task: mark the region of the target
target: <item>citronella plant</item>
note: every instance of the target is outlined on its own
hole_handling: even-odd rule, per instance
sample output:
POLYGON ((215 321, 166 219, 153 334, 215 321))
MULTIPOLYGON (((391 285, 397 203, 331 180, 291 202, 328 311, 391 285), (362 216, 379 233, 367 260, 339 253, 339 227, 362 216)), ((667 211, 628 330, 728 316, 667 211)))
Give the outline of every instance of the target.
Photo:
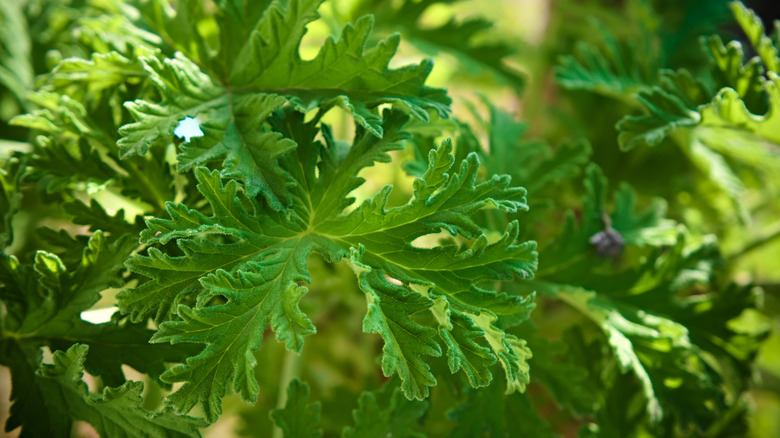
MULTIPOLYGON (((741 44, 706 36, 701 55, 679 66, 661 22, 694 5, 628 0, 625 23, 599 7, 566 1, 551 11, 548 51, 532 56, 480 17, 431 20, 437 12, 452 11, 454 1, 194 0, 0 0, 0 107, 3 119, 0 244, 0 364, 10 369, 11 407, 5 430, 32 437, 68 436, 89 424, 100 436, 196 436, 200 434, 285 437, 554 436, 733 436, 747 431, 755 360, 769 320, 757 311, 763 293, 738 271, 757 249, 772 247, 777 231, 741 240, 734 233, 777 219, 778 129, 776 114, 780 40, 766 35, 759 19, 738 2, 729 6, 759 56, 745 61, 741 44), (592 14, 600 35, 555 59, 545 59, 585 29, 558 30, 569 6, 592 14), (673 186, 654 193, 651 146, 675 157, 673 186), (541 109, 528 125, 490 98, 498 90, 510 101, 541 109), (575 93, 559 97, 561 107, 553 112, 542 80, 554 70, 557 83, 575 93), (440 59, 452 74, 447 89, 428 85, 433 64, 419 53, 440 59), (623 117, 615 130, 599 130, 589 105, 623 117), (626 162, 637 189, 624 182, 614 160, 626 162), (696 202, 668 201, 669 190, 696 195, 696 202), (713 210, 731 214, 707 219, 713 210)), ((711 13, 681 38, 698 48, 693 37, 727 19, 727 4, 717 1, 711 13)))

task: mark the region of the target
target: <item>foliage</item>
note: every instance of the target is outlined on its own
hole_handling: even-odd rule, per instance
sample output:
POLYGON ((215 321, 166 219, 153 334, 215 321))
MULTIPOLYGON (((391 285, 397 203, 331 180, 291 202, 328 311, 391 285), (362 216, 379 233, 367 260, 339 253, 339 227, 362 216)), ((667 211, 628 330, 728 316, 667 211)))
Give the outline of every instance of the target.
POLYGON ((539 48, 493 31, 489 18, 468 14, 455 1, 220 0, 0 0, 0 105, 3 127, 0 178, 0 364, 10 369, 13 401, 5 428, 25 436, 66 436, 82 421, 104 436, 190 436, 220 434, 238 417, 237 435, 268 437, 581 436, 734 436, 748 432, 757 358, 769 333, 761 284, 776 276, 777 266, 751 256, 765 249, 776 251, 780 164, 777 107, 780 103, 780 29, 768 36, 759 17, 740 3, 711 2, 697 15, 701 2, 627 1, 622 11, 593 2, 558 1, 539 48), (715 29, 730 12, 756 56, 746 61, 743 45, 715 29), (438 77, 430 58, 401 66, 415 50, 459 65, 445 81, 438 77), (529 109, 523 122, 502 105, 498 96, 529 109), (560 26, 573 13, 591 16, 576 26, 560 26), (430 21, 442 11, 458 12, 450 18, 430 21), (544 83, 553 72, 560 90, 544 83))

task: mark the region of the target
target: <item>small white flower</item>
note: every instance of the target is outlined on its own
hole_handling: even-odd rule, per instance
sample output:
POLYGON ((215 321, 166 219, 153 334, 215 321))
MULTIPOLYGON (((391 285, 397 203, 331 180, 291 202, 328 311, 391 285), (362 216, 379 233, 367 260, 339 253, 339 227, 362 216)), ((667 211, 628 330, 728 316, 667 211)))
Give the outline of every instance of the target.
POLYGON ((183 138, 185 142, 189 142, 191 138, 196 137, 202 137, 204 134, 200 128, 200 121, 197 117, 193 118, 191 117, 187 117, 180 121, 178 125, 174 130, 174 134, 179 138, 183 138))

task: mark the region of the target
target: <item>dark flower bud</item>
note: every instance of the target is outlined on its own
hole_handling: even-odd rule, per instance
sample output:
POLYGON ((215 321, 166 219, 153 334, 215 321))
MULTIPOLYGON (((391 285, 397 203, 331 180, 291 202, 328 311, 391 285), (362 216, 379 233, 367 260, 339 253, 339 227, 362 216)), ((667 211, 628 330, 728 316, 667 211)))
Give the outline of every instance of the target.
POLYGON ((624 241, 620 233, 610 227, 592 236, 589 241, 593 245, 594 245, 599 255, 613 257, 620 254, 624 245, 624 241))

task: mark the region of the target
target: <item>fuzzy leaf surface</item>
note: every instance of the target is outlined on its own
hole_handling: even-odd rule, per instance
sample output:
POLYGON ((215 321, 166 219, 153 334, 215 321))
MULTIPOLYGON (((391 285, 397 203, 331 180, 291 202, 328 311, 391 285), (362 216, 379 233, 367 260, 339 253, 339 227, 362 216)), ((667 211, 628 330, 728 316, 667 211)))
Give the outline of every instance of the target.
POLYGON ((399 44, 397 34, 371 48, 365 46, 374 22, 369 15, 346 26, 338 38, 329 38, 313 60, 301 60, 299 46, 307 25, 318 18, 317 9, 323 0, 293 0, 289 2, 275 1, 263 12, 241 49, 228 60, 229 70, 224 78, 204 68, 180 51, 174 58, 162 59, 156 56, 141 57, 144 69, 162 97, 162 103, 139 99, 125 105, 137 121, 121 127, 118 145, 123 156, 144 154, 148 149, 170 144, 175 127, 187 117, 198 120, 203 136, 185 143, 179 156, 180 169, 189 169, 220 158, 223 162, 223 175, 238 178, 252 196, 262 194, 274 209, 280 210, 291 205, 290 187, 296 182, 277 165, 279 157, 290 152, 296 146, 292 142, 268 131, 265 121, 271 113, 288 103, 302 112, 339 106, 351 114, 360 125, 378 137, 384 135, 382 121, 375 108, 384 103, 402 107, 419 119, 428 120, 430 111, 447 115, 449 99, 443 90, 426 87, 424 82, 432 67, 429 61, 396 69, 387 67, 399 44))
POLYGON ((398 374, 405 396, 422 400, 436 383, 425 357, 442 355, 441 343, 446 344, 453 372, 463 368, 476 386, 490 381, 488 366, 500 361, 512 389, 523 389, 528 380, 528 351, 523 341, 504 332, 496 322, 526 320, 533 306, 532 297, 511 296, 478 286, 484 280, 529 278, 537 266, 533 242, 517 242, 517 223, 510 224, 501 238, 491 243, 470 216, 482 209, 525 210, 524 189, 510 186, 508 177, 498 176, 476 183, 477 159, 473 154, 456 166, 449 140, 430 153, 427 172, 413 182, 414 193, 405 204, 393 207, 387 205, 391 188, 387 186, 352 210, 345 210, 355 202, 348 194, 363 183, 359 170, 390 159, 387 153, 400 147, 400 127, 408 116, 396 111, 385 112, 385 137, 379 138, 359 127, 354 144, 341 156, 327 126, 321 130, 325 143, 315 140, 318 130, 291 111, 284 115, 288 131, 282 131, 299 145, 279 163, 296 180, 290 216, 275 211, 248 197, 235 180, 222 181, 218 171, 195 169, 200 191, 209 202, 211 216, 178 204, 168 204, 169 219, 150 219, 140 239, 151 246, 147 255, 132 256, 127 265, 131 270, 152 279, 119 295, 120 305, 137 322, 153 316, 161 325, 152 341, 205 344, 202 352, 164 374, 164 381, 185 383, 168 401, 182 413, 200 403, 211 422, 220 413, 220 400, 229 386, 246 400, 255 400, 259 390, 254 374, 254 352, 261 347, 264 332, 269 326, 289 350, 300 352, 305 336, 316 332, 311 320, 297 306, 311 281, 306 258, 315 251, 331 262, 348 261, 369 304, 363 331, 379 334, 385 342, 381 366, 386 375, 398 374), (432 249, 413 246, 415 238, 441 231, 474 240, 468 247, 447 243, 432 249), (436 326, 428 326, 408 316, 431 311, 438 317, 436 326), (184 255, 168 255, 155 247, 173 240, 184 255), (439 313, 434 303, 445 303, 450 312, 439 313), (435 336, 439 330, 444 339, 435 336))
MULTIPOLYGON (((136 382, 127 382, 118 387, 105 387, 100 395, 89 393, 86 383, 82 379, 84 371, 84 364, 88 348, 77 343, 66 351, 55 351, 52 364, 43 364, 36 374, 34 380, 50 408, 50 414, 61 417, 50 424, 58 424, 58 428, 47 431, 47 436, 70 436, 72 421, 79 420, 89 422, 101 436, 135 437, 157 436, 162 437, 183 437, 200 436, 198 428, 203 426, 203 422, 197 419, 178 415, 169 410, 156 413, 148 412, 141 407, 142 400, 141 393, 143 384, 136 382)), ((23 420, 25 424, 37 422, 38 413, 27 411, 23 420)))

